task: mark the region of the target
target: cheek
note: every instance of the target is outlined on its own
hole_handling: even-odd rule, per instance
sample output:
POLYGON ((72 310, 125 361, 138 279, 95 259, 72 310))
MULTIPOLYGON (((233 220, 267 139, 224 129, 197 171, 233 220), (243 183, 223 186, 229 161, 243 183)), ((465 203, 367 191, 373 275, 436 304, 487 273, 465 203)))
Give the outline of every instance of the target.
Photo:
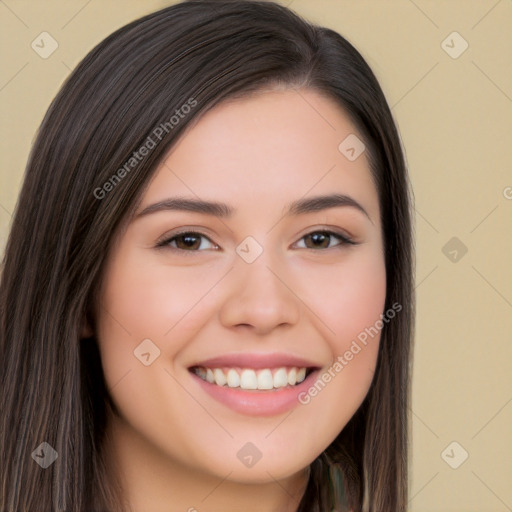
POLYGON ((125 255, 121 249, 116 258, 107 266, 101 294, 100 310, 98 317, 97 333, 106 380, 112 387, 124 374, 140 365, 134 356, 134 350, 145 340, 150 338, 160 349, 160 340, 164 332, 172 326, 171 319, 165 316, 165 311, 172 311, 179 306, 180 301, 177 294, 165 293, 165 283, 158 279, 154 268, 144 266, 130 255, 125 255))
POLYGON ((110 333, 104 332, 103 339, 108 340, 115 337, 128 335, 133 342, 140 341, 145 338, 164 339, 179 325, 180 331, 187 322, 187 316, 202 299, 216 281, 210 272, 192 267, 174 268, 157 265, 146 265, 135 258, 118 258, 115 265, 109 269, 102 296, 102 305, 104 310, 102 326, 104 331, 109 329, 110 333))
POLYGON ((352 340, 356 339, 358 335, 373 325, 379 320, 384 308, 386 296, 386 273, 384 260, 381 252, 373 248, 369 248, 349 254, 344 261, 332 265, 310 266, 299 269, 301 275, 306 277, 300 277, 301 288, 300 292, 306 303, 317 315, 323 326, 322 330, 329 341, 332 353, 337 355, 342 354, 349 349, 352 340))
MULTIPOLYGON (((196 265, 177 267, 166 266, 161 264, 148 263, 148 259, 144 253, 125 251, 121 248, 105 270, 97 328, 101 358, 107 383, 112 387, 130 371, 130 381, 143 369, 149 369, 141 364, 134 353, 144 340, 150 339, 157 349, 149 348, 160 358, 159 363, 166 362, 172 365, 173 360, 216 311, 209 294, 224 273, 220 269, 200 268, 196 265)), ((149 373, 144 373, 146 380, 149 373)))
POLYGON ((378 356, 386 294, 386 271, 382 252, 374 247, 359 251, 338 265, 301 267, 301 297, 315 314, 310 316, 324 334, 324 339, 328 344, 332 364, 322 368, 316 382, 298 399, 304 407, 302 413, 307 415, 314 414, 317 419, 311 426, 311 435, 324 442, 325 446, 338 435, 364 400, 372 381, 378 356))
POLYGON ((367 259, 363 258, 350 268, 344 269, 343 275, 333 282, 334 290, 338 289, 337 315, 333 310, 332 320, 335 324, 337 351, 338 355, 348 349, 347 341, 363 337, 365 332, 379 320, 384 308, 386 296, 386 275, 384 263, 382 259, 372 256, 367 259))

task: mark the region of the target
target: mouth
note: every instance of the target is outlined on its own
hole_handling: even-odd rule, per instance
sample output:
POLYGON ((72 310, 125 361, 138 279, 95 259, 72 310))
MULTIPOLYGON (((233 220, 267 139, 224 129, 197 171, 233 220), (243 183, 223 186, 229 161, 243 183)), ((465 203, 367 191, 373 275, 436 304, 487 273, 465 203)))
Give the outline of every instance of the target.
POLYGON ((209 367, 196 365, 188 369, 205 382, 221 387, 250 391, 274 391, 287 388, 292 389, 304 381, 316 368, 312 367, 283 366, 276 368, 264 368, 256 369, 252 368, 230 367, 209 367))
POLYGON ((300 405, 298 396, 305 392, 318 375, 322 366, 304 358, 290 353, 272 353, 252 352, 250 353, 230 353, 196 362, 188 368, 195 389, 206 398, 210 398, 235 412, 248 416, 261 416, 274 417, 300 405))

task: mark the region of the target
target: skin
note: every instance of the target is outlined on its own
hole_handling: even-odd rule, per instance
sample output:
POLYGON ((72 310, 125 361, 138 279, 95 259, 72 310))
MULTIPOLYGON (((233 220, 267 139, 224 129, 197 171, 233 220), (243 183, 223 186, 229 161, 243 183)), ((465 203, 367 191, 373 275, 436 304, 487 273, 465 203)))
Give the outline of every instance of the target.
POLYGON ((96 330, 106 380, 120 415, 110 418, 110 458, 119 467, 132 511, 295 511, 306 485, 309 464, 332 442, 360 406, 371 384, 378 353, 379 335, 372 339, 307 405, 297 404, 292 411, 263 418, 238 413, 207 395, 187 370, 195 362, 233 352, 284 352, 309 359, 326 371, 366 327, 373 326, 383 312, 386 292, 385 269, 378 197, 365 153, 351 162, 337 148, 349 134, 358 133, 343 110, 333 101, 310 89, 265 91, 220 104, 191 125, 154 174, 137 211, 174 195, 228 203, 236 213, 223 219, 201 213, 169 210, 131 218, 109 253, 100 295, 96 330), (363 206, 369 217, 350 205, 283 218, 284 207, 293 200, 336 192, 350 196, 363 206), (204 234, 192 250, 176 238, 167 248, 155 246, 166 234, 168 239, 181 227, 204 234), (263 253, 250 265, 237 254, 236 247, 249 235, 261 245, 263 253), (134 355, 134 350, 147 337, 160 349, 160 356, 146 367, 134 355), (304 235, 323 230, 337 231, 352 237, 357 245, 343 244, 334 236, 319 246, 304 235), (236 452, 250 440, 263 455, 251 469, 239 461, 236 452))

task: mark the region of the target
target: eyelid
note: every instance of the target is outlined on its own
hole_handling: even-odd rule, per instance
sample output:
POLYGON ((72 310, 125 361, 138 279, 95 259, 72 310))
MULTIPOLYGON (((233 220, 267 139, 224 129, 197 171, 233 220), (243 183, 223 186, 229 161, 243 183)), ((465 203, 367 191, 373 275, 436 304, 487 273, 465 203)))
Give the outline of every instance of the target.
POLYGON ((155 244, 156 248, 169 248, 172 250, 183 252, 201 252, 203 251, 192 250, 188 251, 177 248, 171 247, 168 244, 175 238, 181 235, 188 234, 193 234, 199 237, 203 237, 210 241, 210 243, 218 247, 218 245, 209 236, 199 229, 195 228, 179 228, 178 230, 170 233, 167 233, 158 239, 155 244))
MULTIPOLYGON (((317 252, 319 252, 349 245, 359 245, 352 235, 348 234, 346 231, 339 228, 324 226, 320 226, 308 230, 308 231, 301 235, 294 244, 295 245, 301 241, 307 236, 317 233, 325 233, 339 239, 339 243, 332 247, 322 249, 308 248, 304 248, 317 252)), ((169 245, 174 238, 184 234, 193 234, 199 237, 206 238, 210 243, 219 248, 219 245, 212 240, 210 236, 204 233, 201 228, 184 227, 186 228, 178 228, 178 230, 170 233, 167 233, 158 239, 156 243, 156 248, 169 249, 174 251, 178 251, 182 253, 188 253, 203 252, 200 250, 189 250, 176 248, 169 245)))
POLYGON ((326 233, 340 238, 344 243, 357 245, 356 237, 350 234, 348 231, 338 227, 325 225, 321 225, 311 229, 309 229, 301 235, 299 236, 298 240, 301 240, 305 237, 314 233, 326 233))

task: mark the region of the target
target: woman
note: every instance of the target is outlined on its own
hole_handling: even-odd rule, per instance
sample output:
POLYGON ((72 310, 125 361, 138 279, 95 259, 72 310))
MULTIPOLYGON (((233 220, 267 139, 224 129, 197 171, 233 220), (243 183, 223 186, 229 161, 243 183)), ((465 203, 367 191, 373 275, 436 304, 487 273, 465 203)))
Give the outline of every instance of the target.
POLYGON ((5 255, 0 289, 2 390, 1 510, 119 511, 124 510, 405 511, 407 502, 407 418, 414 305, 410 191, 399 136, 380 86, 360 54, 339 33, 307 23, 287 9, 271 2, 235 1, 189 1, 157 11, 117 30, 89 53, 64 84, 45 117, 32 150, 5 255))

